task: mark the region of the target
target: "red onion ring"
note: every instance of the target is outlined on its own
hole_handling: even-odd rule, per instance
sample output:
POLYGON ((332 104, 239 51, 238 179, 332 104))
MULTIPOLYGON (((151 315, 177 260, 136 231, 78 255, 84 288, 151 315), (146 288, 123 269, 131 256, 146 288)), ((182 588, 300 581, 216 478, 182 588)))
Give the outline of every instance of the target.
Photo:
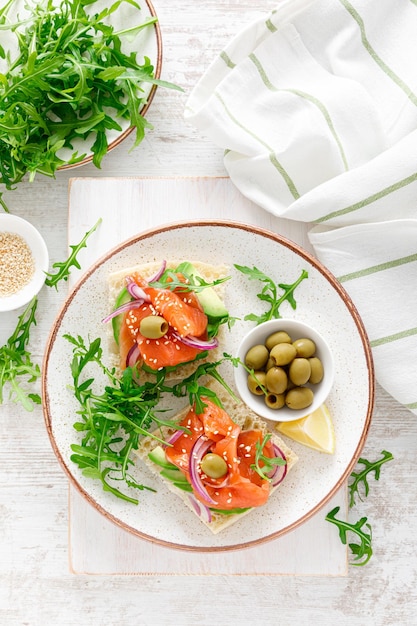
POLYGON ((172 336, 177 340, 191 347, 202 350, 210 350, 218 347, 219 343, 217 338, 214 337, 208 340, 202 340, 195 337, 191 335, 185 336, 180 336, 177 332, 173 331, 172 336))
POLYGON ((214 441, 208 439, 204 436, 200 436, 195 442, 191 450, 189 458, 189 465, 190 481, 194 491, 200 495, 208 504, 217 504, 211 497, 203 484, 198 470, 203 456, 214 443, 214 441))
POLYGON ((151 277, 147 280, 148 283, 155 282, 161 277, 165 270, 167 265, 166 260, 163 260, 162 263, 161 267, 159 269, 156 273, 156 274, 151 277))
POLYGON ((148 302, 150 301, 150 297, 146 293, 134 280, 129 278, 126 287, 130 295, 136 300, 140 300, 148 302))
POLYGON ((212 520, 212 515, 210 509, 199 501, 197 501, 193 494, 189 494, 189 500, 198 516, 209 524, 212 520))
POLYGON ((135 342, 131 347, 128 352, 126 358, 126 367, 133 367, 138 361, 141 355, 141 352, 139 347, 137 343, 135 342))
POLYGON ((108 315, 102 319, 102 323, 106 323, 116 316, 120 314, 128 311, 132 309, 139 308, 144 303, 143 300, 135 300, 123 304, 113 311, 108 315))
MULTIPOLYGON (((271 478, 271 485, 274 487, 281 483, 285 477, 287 473, 287 462, 283 465, 276 465, 272 473, 269 477, 271 478)), ((272 445, 275 457, 276 458, 281 458, 286 462, 286 457, 282 450, 274 443, 272 445)))
POLYGON ((169 439, 166 443, 170 445, 172 445, 180 438, 184 431, 180 430, 177 430, 169 439))

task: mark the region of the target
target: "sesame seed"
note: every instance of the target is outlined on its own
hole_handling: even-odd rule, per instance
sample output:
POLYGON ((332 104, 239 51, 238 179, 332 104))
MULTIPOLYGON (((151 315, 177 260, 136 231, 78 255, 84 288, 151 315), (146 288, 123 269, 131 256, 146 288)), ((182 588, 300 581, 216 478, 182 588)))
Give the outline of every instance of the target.
POLYGON ((35 262, 31 251, 25 240, 19 234, 4 232, 0 234, 0 256, 1 260, 0 269, 0 296, 9 296, 21 290, 24 286, 30 282, 35 271, 35 262))

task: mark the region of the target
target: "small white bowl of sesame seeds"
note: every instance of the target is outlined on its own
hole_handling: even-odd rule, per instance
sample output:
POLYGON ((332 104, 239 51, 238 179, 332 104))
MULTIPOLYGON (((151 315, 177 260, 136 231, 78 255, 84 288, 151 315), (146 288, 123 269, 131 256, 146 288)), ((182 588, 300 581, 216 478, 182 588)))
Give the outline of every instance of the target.
POLYGON ((0 312, 4 312, 14 310, 24 306, 39 292, 45 281, 49 265, 49 254, 45 243, 39 232, 31 223, 24 219, 8 213, 0 214, 0 312))

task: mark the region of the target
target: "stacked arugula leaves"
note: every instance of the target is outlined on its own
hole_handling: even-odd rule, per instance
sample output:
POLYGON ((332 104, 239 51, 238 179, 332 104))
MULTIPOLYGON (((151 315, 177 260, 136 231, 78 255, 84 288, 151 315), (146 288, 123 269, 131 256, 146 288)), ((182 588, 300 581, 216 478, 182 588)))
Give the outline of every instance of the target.
POLYGON ((21 15, 16 18, 16 10, 23 4, 17 0, 9 0, 0 11, 0 31, 15 36, 18 52, 14 54, 0 46, 0 57, 7 69, 0 76, 0 182, 10 189, 28 173, 31 181, 37 172, 51 176, 63 165, 79 163, 87 154, 77 152, 74 142, 88 140, 95 166, 99 167, 108 147, 108 131, 122 131, 122 123, 127 120, 129 126, 137 127, 134 148, 143 140, 146 128, 153 128, 140 113, 146 103, 150 85, 160 85, 179 89, 174 85, 155 78, 155 69, 148 57, 138 62, 136 53, 124 54, 122 43, 124 37, 134 35, 141 30, 153 26, 158 18, 152 17, 141 23, 122 30, 116 31, 109 18, 118 11, 123 3, 141 9, 134 0, 117 0, 100 11, 94 12, 97 0, 28 0, 21 15))

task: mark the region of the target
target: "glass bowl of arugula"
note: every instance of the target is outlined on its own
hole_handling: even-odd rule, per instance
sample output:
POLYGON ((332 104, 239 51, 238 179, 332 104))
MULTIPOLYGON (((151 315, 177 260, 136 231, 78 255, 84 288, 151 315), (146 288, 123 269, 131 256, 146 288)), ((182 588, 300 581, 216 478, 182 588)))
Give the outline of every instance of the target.
POLYGON ((0 312, 5 312, 15 310, 28 304, 38 293, 45 282, 49 263, 49 256, 47 247, 44 240, 38 230, 28 221, 20 217, 6 213, 0 215, 0 312))
POLYGON ((334 379, 334 363, 332 353, 324 337, 312 327, 305 323, 294 319, 279 318, 266 321, 252 328, 241 340, 237 353, 238 364, 234 371, 235 381, 238 392, 243 401, 261 417, 276 422, 290 421, 300 419, 311 413, 324 403, 330 393, 334 379))

